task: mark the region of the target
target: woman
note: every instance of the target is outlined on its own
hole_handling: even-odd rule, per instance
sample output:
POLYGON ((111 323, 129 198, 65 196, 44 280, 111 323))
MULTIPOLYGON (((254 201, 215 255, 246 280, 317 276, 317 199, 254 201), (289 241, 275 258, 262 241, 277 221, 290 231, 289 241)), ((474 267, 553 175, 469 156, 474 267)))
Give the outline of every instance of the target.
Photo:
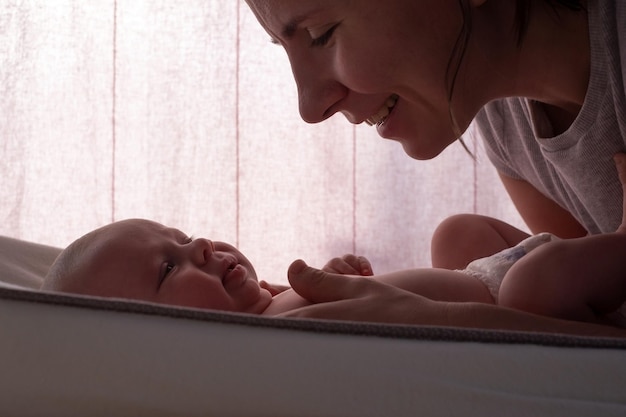
MULTIPOLYGON (((351 123, 373 123, 382 137, 399 141, 408 155, 417 159, 431 159, 456 140, 474 119, 481 131, 490 160, 496 166, 508 192, 532 233, 547 231, 564 238, 616 230, 621 220, 621 191, 611 156, 626 149, 626 116, 625 72, 620 63, 626 61, 626 4, 618 1, 536 0, 499 1, 489 0, 397 0, 383 4, 377 0, 246 0, 263 27, 287 52, 298 87, 301 116, 308 122, 320 122, 340 111, 351 123)), ((501 222, 476 216, 457 216, 441 224, 433 239, 433 266, 453 268, 521 241, 527 234, 501 222), (459 224, 465 233, 458 234, 459 224)), ((304 285, 294 271, 302 266, 298 262, 291 271, 295 290, 314 299, 347 299, 331 305, 315 306, 302 314, 323 316, 328 308, 367 310, 374 321, 386 321, 390 314, 415 315, 408 300, 394 306, 393 312, 376 308, 377 303, 388 306, 394 296, 373 283, 349 283, 339 277, 317 276, 327 295, 321 295, 315 281, 304 285), (358 300, 363 295, 372 300, 358 300)))

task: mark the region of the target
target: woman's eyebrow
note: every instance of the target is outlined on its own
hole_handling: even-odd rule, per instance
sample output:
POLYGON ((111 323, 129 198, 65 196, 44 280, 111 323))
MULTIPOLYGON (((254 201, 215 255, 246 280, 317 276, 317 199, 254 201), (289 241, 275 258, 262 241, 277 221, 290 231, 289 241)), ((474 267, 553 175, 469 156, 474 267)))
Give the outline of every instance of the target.
POLYGON ((281 32, 281 35, 288 40, 292 39, 302 21, 306 20, 308 16, 306 15, 302 15, 296 17, 292 19, 286 24, 284 26, 281 32))
POLYGON ((286 40, 292 39, 302 22, 307 20, 314 16, 319 15, 323 11, 322 8, 317 8, 315 9, 306 11, 290 19, 283 27, 281 34, 286 40))

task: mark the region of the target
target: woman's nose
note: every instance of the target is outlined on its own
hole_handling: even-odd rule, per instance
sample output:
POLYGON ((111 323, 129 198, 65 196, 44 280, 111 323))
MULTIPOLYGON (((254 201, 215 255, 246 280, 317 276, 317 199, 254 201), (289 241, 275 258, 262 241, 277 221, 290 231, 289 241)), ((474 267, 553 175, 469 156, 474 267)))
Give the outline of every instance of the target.
POLYGON ((303 120, 309 123, 318 123, 328 118, 340 110, 336 105, 347 95, 348 91, 346 87, 334 79, 332 75, 332 68, 327 67, 324 62, 317 62, 313 59, 299 59, 296 57, 291 57, 292 70, 298 89, 299 108, 300 114, 303 120))
POLYGON ((330 117, 340 109, 335 106, 346 94, 345 87, 338 83, 327 82, 317 87, 305 85, 298 87, 299 101, 299 110, 302 119, 308 123, 318 123, 323 121, 330 117))
POLYGON ((190 245, 192 250, 192 258, 194 262, 200 265, 206 264, 209 260, 214 252, 214 246, 212 241, 204 238, 197 238, 192 241, 190 245))

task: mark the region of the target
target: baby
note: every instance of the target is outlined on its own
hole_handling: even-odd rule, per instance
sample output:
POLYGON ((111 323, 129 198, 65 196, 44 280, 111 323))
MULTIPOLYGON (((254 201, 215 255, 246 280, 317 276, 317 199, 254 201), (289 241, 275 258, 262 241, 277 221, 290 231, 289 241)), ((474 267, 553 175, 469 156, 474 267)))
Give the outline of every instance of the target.
POLYGON ((259 314, 274 314, 306 304, 304 300, 287 290, 273 297, 270 286, 260 286, 254 267, 239 250, 229 244, 202 238, 193 239, 180 231, 145 219, 129 219, 106 225, 83 236, 68 246, 54 262, 44 280, 42 289, 95 296, 133 299, 180 306, 259 314))
MULTIPOLYGON (((193 239, 180 231, 149 220, 131 219, 113 223, 95 230, 78 239, 62 252, 51 267, 41 289, 96 296, 134 299, 179 306, 268 315, 276 315, 310 304, 292 290, 276 291, 270 286, 261 284, 251 263, 239 250, 229 244, 201 238, 193 239)), ((624 325, 621 313, 626 296, 626 226, 624 222, 615 233, 565 240, 559 240, 546 233, 529 237, 516 246, 489 257, 474 261, 463 271, 431 268, 414 269, 368 277, 438 301, 496 304, 529 312, 563 319, 624 325)), ((325 267, 326 271, 359 275, 371 275, 371 267, 365 258, 347 255, 331 260, 325 267)), ((620 154, 616 158, 620 180, 626 191, 626 155, 620 154)))
MULTIPOLYGON (((253 266, 241 252, 229 244, 201 238, 192 239, 180 231, 149 220, 130 219, 116 222, 92 231, 74 242, 59 255, 46 276, 42 289, 80 294, 141 300, 171 305, 268 315, 276 315, 310 304, 292 290, 276 291, 269 286, 260 284, 253 266)), ((549 233, 532 236, 516 246, 489 257, 474 261, 463 271, 428 268, 407 270, 369 277, 438 301, 464 302, 468 301, 503 305, 553 317, 592 322, 605 322, 604 315, 617 310, 626 298, 625 262, 621 258, 592 267, 594 274, 579 275, 580 266, 587 258, 572 259, 570 263, 561 263, 561 257, 547 256, 541 269, 532 275, 534 288, 519 291, 532 283, 525 278, 524 268, 516 268, 519 259, 530 253, 540 255, 543 248, 560 251, 563 243, 586 243, 585 239, 605 240, 615 234, 555 242, 549 233), (605 279, 605 274, 621 272, 620 279, 605 279), (519 292, 522 298, 509 295, 507 287, 519 292), (591 291, 594 283, 602 284, 603 291, 591 291), (553 286, 550 297, 542 297, 545 289, 553 286), (584 287, 577 284, 581 281, 590 283, 584 287), (553 263, 561 264, 559 268, 550 268, 553 263)), ((371 274, 371 267, 365 258, 348 255, 330 261, 324 269, 331 272, 351 272, 364 275, 371 274)), ((626 243, 626 233, 619 233, 620 242, 626 243)), ((610 249, 604 258, 614 257, 610 249)), ((593 247, 605 250, 601 244, 593 247)), ((564 256, 571 252, 565 247, 564 256)))
MULTIPOLYGON (((292 290, 274 291, 269 286, 260 284, 253 265, 239 250, 227 243, 200 238, 193 239, 180 231, 149 220, 129 219, 113 223, 90 232, 69 245, 57 258, 46 276, 42 289, 80 294, 141 300, 171 305, 269 315, 275 315, 309 304, 292 290)), ((494 302, 486 286, 469 274, 441 269, 424 269, 402 271, 371 277, 392 285, 441 300, 494 302), (454 284, 450 290, 439 288, 454 284)), ((329 262, 324 269, 332 272, 347 271, 367 276, 372 269, 366 258, 347 255, 329 262)))

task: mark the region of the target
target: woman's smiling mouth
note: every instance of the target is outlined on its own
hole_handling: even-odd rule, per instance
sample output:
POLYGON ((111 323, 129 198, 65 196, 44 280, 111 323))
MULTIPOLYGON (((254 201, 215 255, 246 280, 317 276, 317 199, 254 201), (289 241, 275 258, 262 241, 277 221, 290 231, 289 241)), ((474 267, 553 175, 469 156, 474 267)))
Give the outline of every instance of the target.
POLYGON ((383 124, 388 116, 395 106, 398 100, 398 95, 394 94, 390 96, 376 113, 364 121, 370 126, 375 125, 379 125, 383 124))

